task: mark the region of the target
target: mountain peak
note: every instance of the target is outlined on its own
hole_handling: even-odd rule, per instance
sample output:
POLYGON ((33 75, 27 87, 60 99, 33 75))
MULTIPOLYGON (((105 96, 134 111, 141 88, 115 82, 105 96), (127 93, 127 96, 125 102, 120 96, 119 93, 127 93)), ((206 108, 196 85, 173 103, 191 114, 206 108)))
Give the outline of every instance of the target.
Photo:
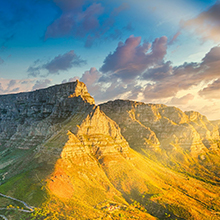
POLYGON ((70 98, 81 96, 83 100, 91 104, 95 104, 95 101, 93 97, 91 97, 91 96, 88 92, 86 85, 82 82, 81 82, 78 80, 76 80, 75 85, 74 93, 71 94, 67 97, 70 98))

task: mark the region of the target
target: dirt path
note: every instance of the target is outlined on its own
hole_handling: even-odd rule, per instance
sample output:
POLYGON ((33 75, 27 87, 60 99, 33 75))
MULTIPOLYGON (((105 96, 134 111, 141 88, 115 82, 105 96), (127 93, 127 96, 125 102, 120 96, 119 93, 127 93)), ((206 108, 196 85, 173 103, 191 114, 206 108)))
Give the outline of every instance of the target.
POLYGON ((4 220, 8 220, 4 215, 0 215, 0 217, 4 219, 4 220))
MULTIPOLYGON (((23 212, 30 213, 34 212, 34 207, 32 207, 28 205, 24 201, 14 198, 10 196, 5 195, 1 193, 0 192, 0 196, 5 197, 3 198, 7 198, 21 203, 29 210, 14 208, 0 208, 0 210, 17 210, 23 212)), ((0 217, 4 219, 5 220, 9 220, 5 217, 7 216, 1 215, 0 216, 0 217)))

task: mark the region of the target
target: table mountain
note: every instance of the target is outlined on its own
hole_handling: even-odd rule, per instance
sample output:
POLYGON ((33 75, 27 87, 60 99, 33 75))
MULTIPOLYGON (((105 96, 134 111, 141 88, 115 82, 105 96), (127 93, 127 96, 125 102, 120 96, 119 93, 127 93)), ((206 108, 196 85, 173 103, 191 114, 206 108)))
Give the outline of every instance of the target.
POLYGON ((219 186, 219 131, 218 123, 211 122, 204 116, 196 112, 182 112, 179 108, 121 100, 113 101, 97 106, 82 82, 76 81, 32 92, 0 96, 1 104, 1 114, 0 181, 0 192, 23 201, 35 207, 34 213, 25 213, 16 208, 19 204, 15 201, 0 196, 0 214, 5 215, 9 218, 30 219, 220 219, 219 212, 220 203, 219 186), (9 206, 14 208, 5 211, 4 207, 9 206))

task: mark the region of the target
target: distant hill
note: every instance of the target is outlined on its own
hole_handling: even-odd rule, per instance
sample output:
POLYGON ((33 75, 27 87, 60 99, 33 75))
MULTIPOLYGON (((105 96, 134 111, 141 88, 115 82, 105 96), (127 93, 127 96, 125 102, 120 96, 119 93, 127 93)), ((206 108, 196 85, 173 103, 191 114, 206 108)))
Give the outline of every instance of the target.
POLYGON ((76 81, 28 93, 0 96, 0 193, 23 201, 34 208, 34 212, 26 213, 18 209, 25 209, 20 202, 0 196, 0 214, 10 219, 136 219, 220 219, 220 138, 219 134, 220 122, 211 122, 204 116, 196 112, 183 112, 177 108, 164 105, 148 104, 126 100, 116 100, 97 106, 82 82, 76 81))

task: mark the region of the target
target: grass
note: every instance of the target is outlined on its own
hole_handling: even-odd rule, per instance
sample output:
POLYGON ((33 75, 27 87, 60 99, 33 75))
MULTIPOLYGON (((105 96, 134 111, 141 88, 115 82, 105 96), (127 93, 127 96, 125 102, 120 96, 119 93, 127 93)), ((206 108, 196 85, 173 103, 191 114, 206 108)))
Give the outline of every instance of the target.
MULTIPOLYGON (((218 214, 220 205, 220 194, 218 182, 218 177, 210 177, 220 166, 220 159, 214 154, 206 154, 206 160, 192 157, 175 142, 172 142, 169 150, 163 149, 156 151, 152 149, 145 149, 142 154, 130 149, 121 152, 116 149, 127 145, 126 142, 118 143, 109 136, 101 133, 93 134, 76 135, 83 145, 76 145, 67 141, 67 130, 74 130, 84 117, 79 115, 64 122, 62 128, 48 140, 38 152, 29 159, 28 168, 21 163, 18 167, 23 167, 23 171, 11 178, 7 182, 0 186, 0 192, 22 200, 36 207, 35 211, 31 215, 10 211, 6 211, 7 216, 23 219, 98 219, 185 219, 190 220, 220 219, 218 214), (70 152, 69 156, 60 157, 60 153, 66 150, 70 152), (109 207, 120 207, 112 211, 109 207), (85 147, 82 141, 86 142, 85 147)), ((8 205, 9 200, 2 200, 2 204, 8 205)), ((136 140, 133 136, 131 144, 136 140)), ((154 143, 150 139, 148 144, 154 143)))

